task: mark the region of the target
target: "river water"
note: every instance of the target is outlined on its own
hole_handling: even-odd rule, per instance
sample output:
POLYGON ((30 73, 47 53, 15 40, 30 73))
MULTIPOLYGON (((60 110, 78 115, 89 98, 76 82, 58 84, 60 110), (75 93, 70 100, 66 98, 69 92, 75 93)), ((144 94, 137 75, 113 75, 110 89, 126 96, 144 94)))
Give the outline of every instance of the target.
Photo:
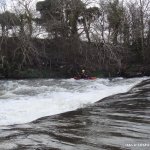
POLYGON ((107 79, 85 80, 64 79, 60 80, 53 79, 31 80, 1 80, 0 83, 0 150, 53 150, 74 150, 78 149, 83 150, 120 150, 125 149, 150 150, 150 144, 150 81, 148 77, 138 78, 127 79, 119 78, 107 79))

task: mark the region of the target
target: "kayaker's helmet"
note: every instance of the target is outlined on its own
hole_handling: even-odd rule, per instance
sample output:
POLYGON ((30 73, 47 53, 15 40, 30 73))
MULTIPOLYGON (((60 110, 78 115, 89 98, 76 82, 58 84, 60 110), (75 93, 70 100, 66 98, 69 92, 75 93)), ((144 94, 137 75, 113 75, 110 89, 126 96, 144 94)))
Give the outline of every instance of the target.
POLYGON ((82 70, 82 73, 85 73, 85 70, 82 70))

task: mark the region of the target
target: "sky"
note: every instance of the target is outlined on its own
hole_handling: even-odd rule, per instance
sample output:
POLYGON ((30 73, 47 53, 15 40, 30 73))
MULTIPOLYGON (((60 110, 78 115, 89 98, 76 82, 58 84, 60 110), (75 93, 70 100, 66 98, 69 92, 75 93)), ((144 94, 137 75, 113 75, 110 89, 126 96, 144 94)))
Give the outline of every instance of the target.
MULTIPOLYGON (((11 7, 13 3, 14 2, 18 0, 0 0, 0 7, 2 7, 6 6, 7 9, 11 9, 11 7)), ((43 0, 28 0, 26 1, 31 1, 32 3, 32 7, 35 8, 37 2, 40 1, 45 1, 43 0)))
MULTIPOLYGON (((10 9, 13 1, 18 1, 16 0, 0 0, 0 7, 1 7, 5 4, 7 4, 7 9, 10 9)), ((32 7, 35 8, 37 2, 40 1, 45 1, 43 0, 24 0, 27 1, 32 1, 32 7)), ((93 0, 89 0, 88 1, 90 1, 93 2, 92 4, 93 6, 95 2, 96 1, 100 1, 99 0, 95 0, 94 1, 94 2, 93 1, 93 0)), ((123 0, 125 1, 129 1, 129 0, 123 0)), ((88 0, 85 0, 82 1, 87 1, 88 0)), ((135 0, 131 0, 130 1, 134 1, 135 0)))
MULTIPOLYGON (((17 0, 0 0, 0 5, 4 5, 4 4, 7 4, 7 8, 9 9, 11 7, 13 1, 17 1, 17 0)), ((44 0, 27 0, 27 1, 32 1, 33 5, 34 8, 35 6, 38 1, 44 1, 44 0)), ((92 2, 93 0, 88 0, 92 2)), ((87 0, 83 0, 83 1, 87 1, 87 0)), ((95 0, 94 1, 95 1, 95 0)), ((96 1, 97 1, 97 0, 96 1)))

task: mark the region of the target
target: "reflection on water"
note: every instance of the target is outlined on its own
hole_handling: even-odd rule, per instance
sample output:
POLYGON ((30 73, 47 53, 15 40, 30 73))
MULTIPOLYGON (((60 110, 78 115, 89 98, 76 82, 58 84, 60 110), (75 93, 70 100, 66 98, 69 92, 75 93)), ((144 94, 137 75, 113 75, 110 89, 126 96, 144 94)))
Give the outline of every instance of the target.
POLYGON ((125 150, 129 149, 138 150, 149 150, 150 147, 127 146, 127 144, 150 144, 150 84, 150 80, 144 81, 129 92, 128 93, 111 96, 100 101, 88 107, 65 113, 49 117, 45 117, 37 120, 31 123, 19 125, 5 126, 0 126, 0 150, 15 150, 21 150, 19 149, 28 150, 78 150, 125 150))

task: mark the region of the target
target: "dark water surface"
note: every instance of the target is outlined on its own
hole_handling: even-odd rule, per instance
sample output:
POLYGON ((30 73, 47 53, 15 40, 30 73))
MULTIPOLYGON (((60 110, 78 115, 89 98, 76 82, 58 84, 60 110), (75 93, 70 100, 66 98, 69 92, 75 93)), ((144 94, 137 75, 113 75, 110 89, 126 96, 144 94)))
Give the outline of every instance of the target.
POLYGON ((150 150, 150 80, 146 80, 129 91, 128 93, 115 95, 104 99, 88 107, 80 109, 76 111, 69 112, 49 117, 45 117, 37 120, 31 123, 19 125, 5 126, 0 126, 0 150, 124 150, 128 149, 143 150, 150 150))

